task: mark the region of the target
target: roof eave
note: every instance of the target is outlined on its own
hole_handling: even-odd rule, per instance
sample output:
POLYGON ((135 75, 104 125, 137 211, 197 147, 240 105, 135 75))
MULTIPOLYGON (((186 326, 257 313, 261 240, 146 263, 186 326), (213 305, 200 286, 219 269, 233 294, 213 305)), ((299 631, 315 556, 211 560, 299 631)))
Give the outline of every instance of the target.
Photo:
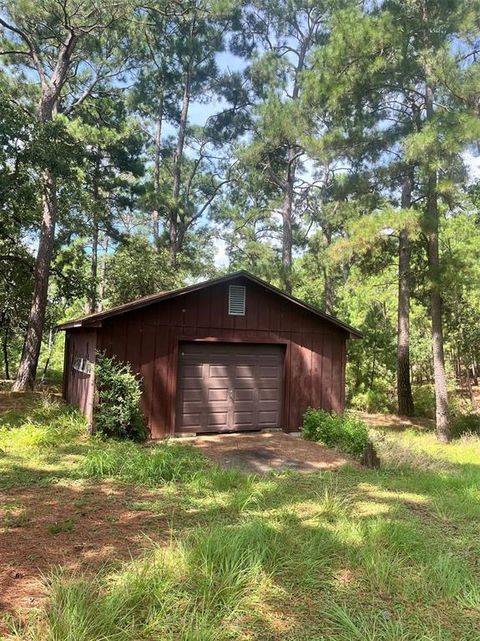
POLYGON ((63 331, 68 329, 85 328, 94 328, 101 327, 102 325, 101 321, 88 322, 88 320, 82 320, 78 320, 68 321, 64 323, 59 324, 54 327, 55 331, 63 331))
POLYGON ((62 331, 70 329, 101 327, 103 319, 124 314, 158 302, 166 301, 177 296, 185 295, 203 288, 240 277, 244 277, 274 293, 283 297, 287 301, 295 304, 338 327, 348 333, 350 338, 363 338, 363 333, 335 317, 325 313, 259 278, 245 271, 244 270, 199 283, 183 288, 141 299, 101 312, 85 317, 76 319, 57 325, 54 329, 62 331))

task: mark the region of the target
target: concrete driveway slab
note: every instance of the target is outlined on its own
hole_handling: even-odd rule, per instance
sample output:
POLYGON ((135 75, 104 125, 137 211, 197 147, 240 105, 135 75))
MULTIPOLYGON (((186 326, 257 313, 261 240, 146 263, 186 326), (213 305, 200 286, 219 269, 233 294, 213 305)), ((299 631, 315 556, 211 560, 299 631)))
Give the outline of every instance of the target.
POLYGON ((336 451, 325 447, 317 443, 304 440, 300 437, 281 432, 257 432, 251 433, 220 434, 199 436, 188 440, 203 451, 205 455, 223 467, 240 469, 246 472, 263 473, 274 471, 294 470, 301 472, 311 472, 336 469, 346 464, 353 464, 352 460, 336 451))

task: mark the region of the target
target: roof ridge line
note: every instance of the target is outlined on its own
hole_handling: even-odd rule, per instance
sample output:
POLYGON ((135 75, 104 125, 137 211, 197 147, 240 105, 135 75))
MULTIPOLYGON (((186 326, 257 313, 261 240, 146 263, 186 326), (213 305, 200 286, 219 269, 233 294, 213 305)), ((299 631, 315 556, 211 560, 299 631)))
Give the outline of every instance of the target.
POLYGON ((181 288, 148 295, 103 311, 76 318, 57 325, 55 330, 65 330, 80 327, 95 327, 95 322, 99 322, 104 319, 132 311, 165 300, 189 293, 242 276, 250 280, 293 303, 334 324, 358 338, 362 337, 362 333, 357 329, 335 317, 320 310, 314 306, 304 301, 257 277, 245 270, 241 270, 181 288))

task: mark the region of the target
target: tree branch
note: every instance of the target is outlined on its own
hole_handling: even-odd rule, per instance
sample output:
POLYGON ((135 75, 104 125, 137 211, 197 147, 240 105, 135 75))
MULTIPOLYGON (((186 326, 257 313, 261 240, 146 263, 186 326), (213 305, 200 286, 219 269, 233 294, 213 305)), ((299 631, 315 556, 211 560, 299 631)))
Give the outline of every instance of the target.
POLYGON ((34 44, 30 37, 22 30, 15 26, 10 24, 0 16, 0 24, 6 29, 18 35, 28 48, 28 55, 32 58, 37 72, 39 76, 42 86, 46 86, 48 84, 41 61, 34 44))

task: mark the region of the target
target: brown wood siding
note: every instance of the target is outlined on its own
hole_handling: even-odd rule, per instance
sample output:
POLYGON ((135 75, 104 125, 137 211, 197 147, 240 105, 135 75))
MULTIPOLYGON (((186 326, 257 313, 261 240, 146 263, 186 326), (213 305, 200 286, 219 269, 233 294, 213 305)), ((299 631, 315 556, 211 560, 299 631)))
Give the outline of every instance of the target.
MULTIPOLYGON (((148 307, 104 320, 98 331, 98 348, 129 362, 143 377, 143 408, 153 438, 175 433, 176 419, 176 400, 179 340, 199 340, 233 342, 280 343, 285 345, 282 404, 282 428, 287 431, 297 431, 301 425, 303 413, 309 405, 342 411, 344 403, 344 378, 347 332, 309 312, 286 301, 274 293, 241 277, 226 283, 221 283, 168 300, 158 302, 148 307), (228 284, 244 284, 246 288, 246 316, 228 316, 228 284)), ((72 335, 80 330, 71 330, 72 335)))
POLYGON ((90 374, 82 373, 72 369, 76 358, 82 358, 87 359, 94 365, 96 351, 97 329, 80 329, 78 330, 67 330, 66 337, 64 367, 64 386, 63 391, 65 400, 79 408, 89 421, 92 422, 94 395, 94 368, 92 367, 90 374))

